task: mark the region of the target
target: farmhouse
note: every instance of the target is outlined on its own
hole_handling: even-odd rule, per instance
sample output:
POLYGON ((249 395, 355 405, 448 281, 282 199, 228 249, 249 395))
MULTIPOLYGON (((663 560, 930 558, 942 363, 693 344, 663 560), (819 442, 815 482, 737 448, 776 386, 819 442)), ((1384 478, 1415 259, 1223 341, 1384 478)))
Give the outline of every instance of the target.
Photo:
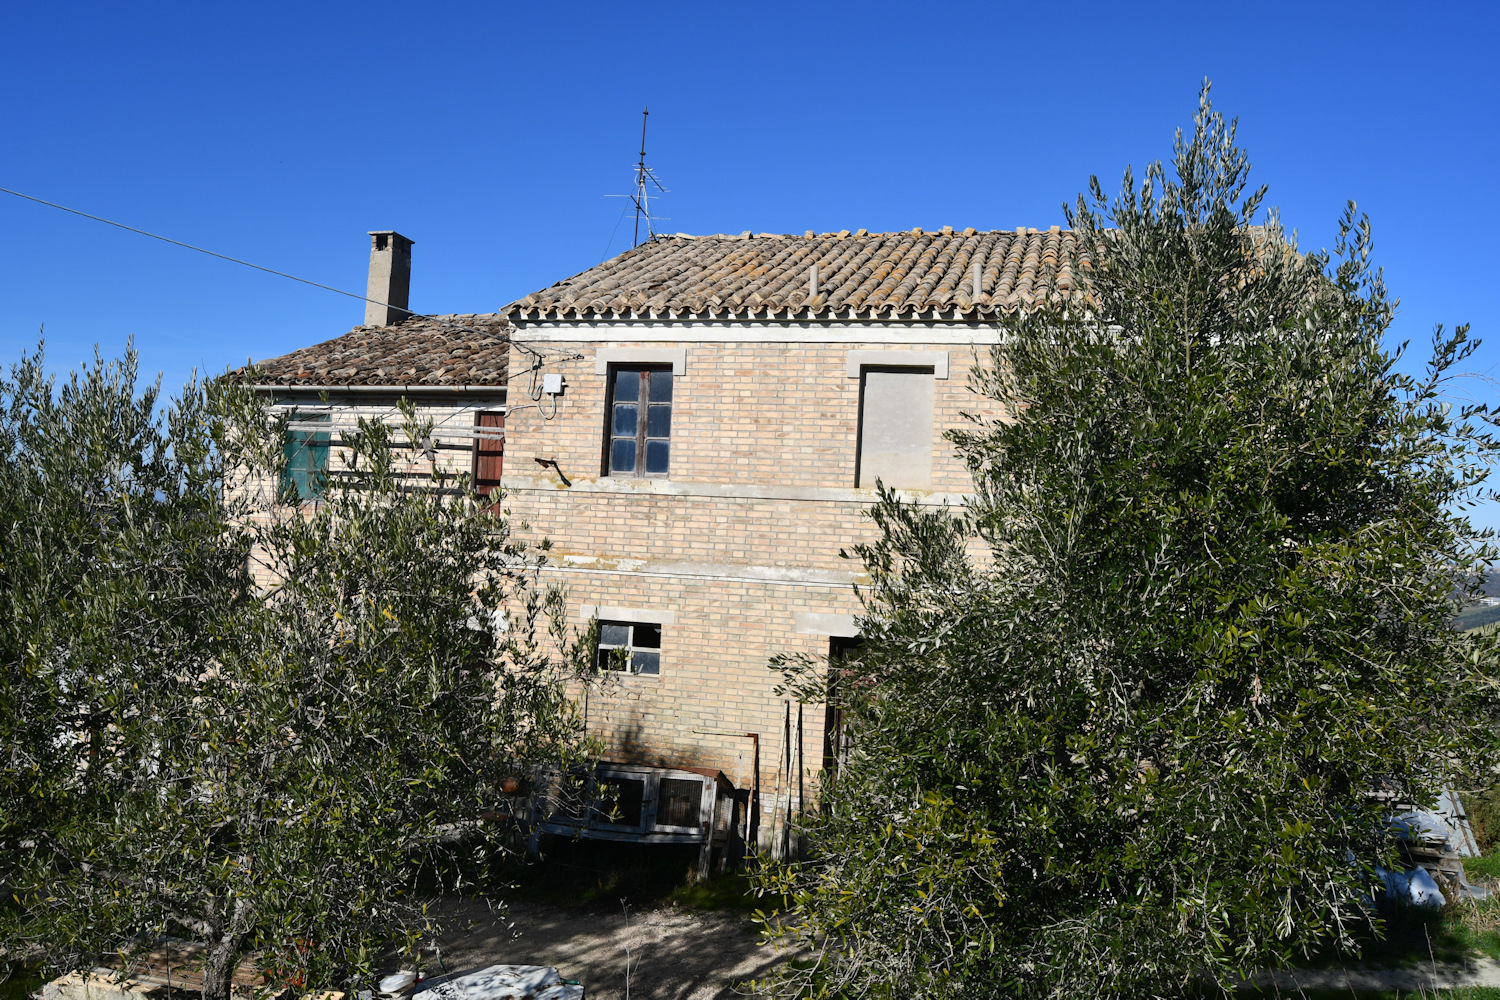
POLYGON ((810 778, 837 755, 837 720, 822 706, 799 706, 777 696, 769 660, 780 653, 836 658, 857 643, 859 565, 839 553, 872 533, 866 512, 878 480, 921 505, 960 504, 973 486, 944 431, 995 405, 970 391, 968 375, 996 340, 998 315, 1071 290, 1070 232, 958 230, 662 236, 488 315, 418 316, 406 312, 412 244, 397 233, 373 233, 367 322, 341 337, 261 364, 263 388, 301 414, 288 445, 289 472, 310 502, 334 431, 360 415, 388 415, 399 397, 411 399, 436 423, 434 462, 475 476, 481 490, 500 488, 521 536, 552 543, 547 571, 566 586, 573 625, 601 622, 598 656, 607 681, 580 692, 590 728, 629 775, 705 772, 743 801, 754 791, 762 812, 799 808, 810 778))

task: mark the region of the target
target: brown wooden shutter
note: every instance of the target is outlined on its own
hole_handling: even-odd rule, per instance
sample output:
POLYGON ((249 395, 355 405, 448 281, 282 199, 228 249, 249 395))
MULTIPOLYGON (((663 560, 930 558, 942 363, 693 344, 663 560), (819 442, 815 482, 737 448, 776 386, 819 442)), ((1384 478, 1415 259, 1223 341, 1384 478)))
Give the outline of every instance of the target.
MULTIPOLYGON (((500 484, 502 475, 504 442, 502 438, 488 437, 477 437, 475 441, 473 473, 477 492, 488 497, 500 484)), ((476 428, 484 430, 504 430, 504 412, 483 411, 476 414, 476 428)))

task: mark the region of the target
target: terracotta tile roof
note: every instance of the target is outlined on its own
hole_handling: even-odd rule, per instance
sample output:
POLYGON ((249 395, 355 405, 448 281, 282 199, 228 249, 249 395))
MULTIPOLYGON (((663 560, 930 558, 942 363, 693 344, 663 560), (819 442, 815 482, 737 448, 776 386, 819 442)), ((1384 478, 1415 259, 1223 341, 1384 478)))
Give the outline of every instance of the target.
POLYGON ((938 232, 854 233, 759 235, 660 236, 615 258, 511 304, 501 313, 513 320, 617 318, 920 318, 970 320, 1029 306, 1047 298, 1073 294, 1075 283, 1069 258, 1074 241, 1071 230, 957 231, 947 227, 938 232), (980 269, 980 293, 974 294, 975 263, 980 269))
POLYGON ((264 384, 313 385, 506 385, 510 325, 497 314, 464 314, 439 316, 415 316, 393 326, 360 326, 337 338, 258 363, 257 381, 264 384))

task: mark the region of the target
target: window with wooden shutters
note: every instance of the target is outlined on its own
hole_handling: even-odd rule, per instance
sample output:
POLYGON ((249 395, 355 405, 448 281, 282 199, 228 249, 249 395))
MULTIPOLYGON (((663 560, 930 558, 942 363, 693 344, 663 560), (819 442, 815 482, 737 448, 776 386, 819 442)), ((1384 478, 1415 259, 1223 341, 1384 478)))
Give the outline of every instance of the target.
POLYGON ((500 486, 503 464, 504 440, 502 435, 506 414, 495 411, 482 411, 477 413, 475 426, 480 435, 475 437, 473 477, 476 491, 487 497, 500 486))
POLYGON ((330 433, 316 429, 317 425, 332 423, 328 413, 298 414, 294 416, 284 441, 281 489, 283 496, 291 495, 298 501, 314 500, 321 494, 327 477, 330 433))
POLYGON ((668 368, 621 366, 611 369, 605 466, 607 476, 666 477, 669 470, 673 383, 673 372, 668 368))

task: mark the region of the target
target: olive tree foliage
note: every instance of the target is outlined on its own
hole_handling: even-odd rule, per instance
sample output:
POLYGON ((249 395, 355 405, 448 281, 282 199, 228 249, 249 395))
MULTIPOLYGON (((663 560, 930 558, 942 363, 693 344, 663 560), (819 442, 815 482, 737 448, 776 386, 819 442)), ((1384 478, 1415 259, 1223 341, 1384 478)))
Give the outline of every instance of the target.
MULTIPOLYGON (((1442 782, 1495 766, 1497 647, 1448 626, 1494 551, 1464 518, 1497 451, 1486 407, 1452 403, 1450 383, 1476 342, 1438 330, 1423 374, 1406 376, 1383 346, 1394 305, 1370 259, 1370 227, 1349 205, 1334 252, 1301 254, 1247 183, 1248 160, 1205 90, 1191 135, 1178 134, 1170 172, 1158 163, 1108 201, 1097 184, 1069 210, 1084 293, 1010 317, 974 388, 1006 411, 949 435, 972 472, 976 495, 961 509, 930 511, 884 493, 873 513, 880 539, 855 551, 868 568, 861 657, 841 663, 833 681, 848 720, 848 759, 821 785, 821 812, 807 821, 808 857, 764 870, 761 886, 791 899, 770 930, 822 949, 817 964, 764 986, 774 993, 865 997, 1099 997, 1178 995, 1201 977, 1225 986, 1249 968, 1296 962, 1317 949, 1351 950, 1380 923, 1369 904, 1377 864, 1395 864, 1386 812, 1394 802, 1430 803, 1442 782)), ((826 679, 807 664, 785 663, 792 688, 820 701, 826 679)))
POLYGON ((14 366, 9 379, 0 379, 0 721, 0 876, 11 904, 30 848, 42 830, 67 828, 102 788, 115 739, 112 721, 135 713, 137 692, 170 684, 181 663, 203 655, 214 632, 223 628, 243 602, 246 538, 225 530, 214 460, 208 447, 206 400, 202 386, 191 386, 162 419, 156 385, 136 394, 135 355, 107 364, 101 360, 57 386, 44 375, 40 349, 14 366))
POLYGON ((0 928, 7 949, 59 968, 81 967, 173 935, 205 943, 205 996, 225 1000, 235 968, 252 955, 273 981, 306 987, 367 985, 375 968, 398 952, 411 962, 420 939, 435 928, 425 906, 507 845, 481 818, 505 777, 575 762, 584 745, 578 716, 563 690, 581 647, 561 626, 562 596, 537 584, 540 557, 513 543, 492 507, 429 462, 430 429, 406 406, 400 428, 364 421, 339 442, 318 502, 300 505, 277 487, 286 414, 273 419, 263 400, 229 380, 189 386, 162 417, 153 391, 134 395, 134 357, 77 374, 58 392, 42 377, 40 355, 23 360, 3 388, 7 410, 3 591, 6 610, 0 872, 10 903, 0 928))

